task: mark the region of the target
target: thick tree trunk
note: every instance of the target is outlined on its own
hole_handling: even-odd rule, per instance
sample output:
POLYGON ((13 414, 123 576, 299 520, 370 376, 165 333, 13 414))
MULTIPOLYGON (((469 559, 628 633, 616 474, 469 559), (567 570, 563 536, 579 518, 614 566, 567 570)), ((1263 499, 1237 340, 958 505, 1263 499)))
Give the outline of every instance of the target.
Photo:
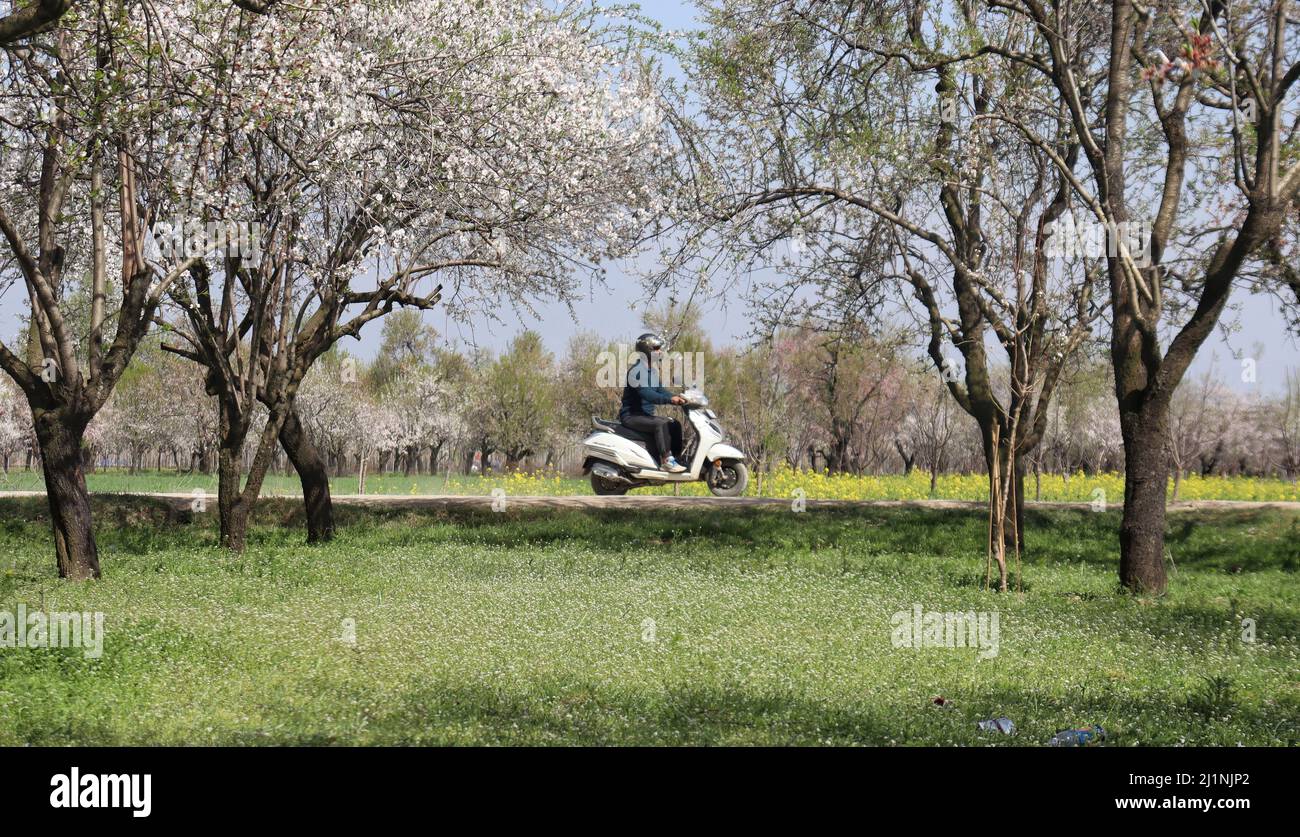
POLYGON ((914 450, 910 455, 905 451, 901 444, 896 441, 895 448, 903 462, 904 466, 904 476, 908 476, 913 470, 917 454, 914 450))
POLYGON ((837 435, 833 439, 829 450, 825 452, 825 458, 828 474, 838 474, 847 472, 849 439, 844 435, 837 435))
POLYGON ((218 473, 219 483, 218 498, 220 537, 221 545, 232 551, 239 552, 245 548, 249 509, 242 499, 240 488, 242 469, 242 446, 224 442, 219 446, 218 461, 218 473))
POLYGON ((35 429, 40 451, 55 543, 59 577, 73 580, 98 579, 101 573, 93 531, 90 504, 84 473, 81 446, 86 423, 58 412, 34 410, 35 429))
POLYGON ((1167 583, 1163 547, 1166 512, 1166 498, 1169 470, 1167 448, 1167 408, 1161 404, 1149 404, 1138 410, 1121 410, 1121 426, 1126 462, 1124 507, 1120 535, 1121 548, 1120 577, 1123 585, 1134 592, 1158 594, 1164 592, 1167 583))
POLYGON ((323 460, 303 428, 295 407, 287 416, 279 434, 280 443, 299 476, 303 494, 306 518, 308 544, 330 541, 334 537, 335 528, 328 472, 323 460))
POLYGON ((242 479, 246 458, 245 443, 249 430, 247 420, 236 416, 227 401, 219 398, 219 447, 218 464, 219 494, 218 501, 221 544, 232 551, 239 552, 244 549, 248 523, 265 477, 273 461, 280 429, 284 423, 283 412, 278 415, 273 409, 268 416, 267 423, 258 435, 256 450, 248 462, 246 480, 242 479))

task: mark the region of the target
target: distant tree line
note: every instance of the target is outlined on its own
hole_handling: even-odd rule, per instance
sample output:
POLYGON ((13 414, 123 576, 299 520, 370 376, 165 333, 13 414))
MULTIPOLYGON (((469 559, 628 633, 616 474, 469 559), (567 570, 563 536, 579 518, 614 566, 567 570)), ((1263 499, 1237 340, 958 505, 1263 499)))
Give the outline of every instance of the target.
MULTIPOLYGON (((311 368, 296 398, 303 428, 333 476, 375 474, 477 473, 545 469, 571 473, 581 466, 580 444, 593 416, 616 417, 622 389, 609 385, 607 364, 620 356, 618 341, 589 332, 572 336, 562 357, 548 352, 539 333, 524 330, 500 353, 452 348, 414 311, 398 311, 385 318, 380 348, 369 362, 336 347, 311 368)), ((759 475, 780 466, 848 474, 928 473, 933 483, 940 474, 982 472, 984 464, 979 427, 948 396, 943 378, 905 340, 804 328, 783 329, 757 346, 715 345, 691 315, 664 311, 651 324, 675 335, 672 352, 700 353, 704 364, 694 369, 730 438, 752 458, 759 475)), ((87 430, 86 467, 206 473, 216 470, 217 406, 196 366, 146 343, 140 348, 108 403, 87 430)), ((1182 384, 1171 405, 1170 450, 1175 486, 1188 474, 1300 477, 1300 372, 1290 371, 1286 388, 1277 394, 1244 393, 1227 385, 1225 369, 1214 363, 1182 384)), ((1082 358, 1071 366, 1047 414, 1044 437, 1025 466, 1033 478, 1124 470, 1116 411, 1105 361, 1082 358)), ((5 470, 40 466, 26 403, 12 386, 0 384, 0 460, 5 470)), ((293 467, 282 449, 273 466, 287 473, 293 467)))

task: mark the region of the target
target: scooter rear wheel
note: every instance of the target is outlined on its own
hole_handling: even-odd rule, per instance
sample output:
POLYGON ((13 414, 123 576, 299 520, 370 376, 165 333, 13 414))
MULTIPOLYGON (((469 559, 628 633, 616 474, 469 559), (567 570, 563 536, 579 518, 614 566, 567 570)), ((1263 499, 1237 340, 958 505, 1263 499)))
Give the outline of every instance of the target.
POLYGON ((627 494, 628 486, 608 481, 603 479, 595 473, 591 473, 591 483, 594 494, 602 496, 614 496, 627 494))

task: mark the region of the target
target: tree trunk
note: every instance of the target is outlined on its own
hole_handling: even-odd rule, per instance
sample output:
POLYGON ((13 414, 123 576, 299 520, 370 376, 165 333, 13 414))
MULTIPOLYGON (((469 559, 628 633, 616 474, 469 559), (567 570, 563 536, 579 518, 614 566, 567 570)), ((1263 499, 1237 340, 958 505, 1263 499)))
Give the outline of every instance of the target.
MULTIPOLYGON (((1024 488, 1025 470, 1023 458, 1025 451, 1015 460, 1015 472, 1010 483, 1011 490, 1004 499, 1005 506, 1006 524, 1003 531, 1006 550, 1009 555, 1018 547, 1024 553, 1024 488)), ((1009 466, 1009 450, 1010 442, 1001 435, 998 441, 997 454, 999 479, 1005 479, 1009 466)), ((981 428, 984 439, 984 455, 986 467, 986 474, 992 476, 994 451, 992 444, 993 427, 981 428)))
POLYGON ((218 462, 219 492, 218 501, 221 545, 235 552, 243 551, 245 545, 249 509, 242 499, 240 489, 242 466, 242 445, 236 446, 223 440, 219 447, 218 462))
POLYGON ((895 448, 903 462, 904 466, 904 476, 908 476, 913 470, 917 454, 915 450, 909 455, 902 446, 896 439, 895 444, 895 448))
POLYGON ((1169 466, 1165 442, 1167 438, 1167 409, 1162 403, 1148 404, 1141 409, 1121 411, 1121 426, 1126 462, 1124 507, 1120 535, 1121 548, 1120 577, 1124 586, 1136 593, 1163 593, 1167 583, 1163 551, 1169 466))
POLYGON ((1025 550, 1024 534, 1025 530, 1024 510, 1025 496, 1025 481, 1026 471, 1022 459, 1017 457, 1013 481, 1015 506, 1014 511, 1015 526, 1014 541, 1022 554, 1025 550))
POLYGON ((845 472, 846 466, 848 440, 836 438, 832 440, 828 450, 823 451, 823 458, 828 475, 835 475, 845 472))
POLYGON ((256 451, 249 462, 246 480, 242 478, 246 458, 245 443, 249 428, 246 420, 235 417, 225 399, 220 399, 219 414, 218 472, 219 488, 218 501, 221 545, 237 553, 244 549, 248 524, 252 510, 259 496, 262 483, 273 459, 278 434, 284 420, 272 412, 260 434, 256 451))
POLYGON ((74 580, 96 579, 102 577, 92 525, 90 503, 84 474, 81 447, 86 422, 57 412, 34 409, 34 424, 39 447, 55 543, 59 577, 74 580))
POLYGON ((301 484, 305 508, 308 543, 319 543, 331 540, 334 536, 335 528, 328 472, 325 463, 303 428, 295 406, 288 414, 280 431, 279 440, 288 458, 297 472, 301 484))

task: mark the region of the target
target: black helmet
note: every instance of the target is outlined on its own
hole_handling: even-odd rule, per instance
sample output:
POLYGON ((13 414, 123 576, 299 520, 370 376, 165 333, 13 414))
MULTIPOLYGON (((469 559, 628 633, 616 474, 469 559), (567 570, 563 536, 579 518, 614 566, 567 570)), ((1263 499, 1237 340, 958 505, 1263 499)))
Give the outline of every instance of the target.
POLYGON ((652 360, 652 352, 663 349, 666 345, 664 340, 658 335, 652 332, 648 332, 638 336, 635 348, 637 353, 644 355, 647 361, 652 360))

